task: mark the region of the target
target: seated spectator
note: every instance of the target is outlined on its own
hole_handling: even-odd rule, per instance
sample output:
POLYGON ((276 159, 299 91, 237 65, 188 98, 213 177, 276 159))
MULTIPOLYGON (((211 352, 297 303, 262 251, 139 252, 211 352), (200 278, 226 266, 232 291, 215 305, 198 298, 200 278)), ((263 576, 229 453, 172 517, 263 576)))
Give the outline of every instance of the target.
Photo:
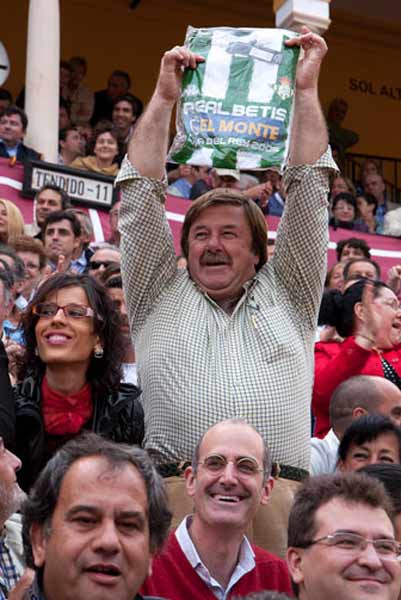
POLYGON ((182 269, 186 269, 187 267, 187 260, 184 255, 179 255, 176 260, 177 266, 177 268, 182 269))
MULTIPOLYGON (((0 435, 3 442, 6 446, 13 450, 15 447, 15 403, 9 375, 10 361, 6 351, 9 342, 4 335, 3 328, 3 323, 7 315, 13 299, 12 287, 13 283, 12 274, 0 268, 0 394, 1 398, 0 407, 0 435)), ((0 499, 1 497, 1 484, 0 486, 0 499)))
POLYGON ((95 133, 92 144, 92 154, 88 156, 76 158, 70 165, 70 167, 105 174, 103 175, 116 176, 119 170, 117 159, 119 152, 118 136, 116 131, 110 126, 106 126, 98 129, 95 133))
POLYGON ((367 175, 365 178, 365 183, 364 188, 365 192, 374 196, 378 203, 375 216, 377 225, 376 228, 376 233, 383 234, 384 222, 385 213, 394 209, 399 208, 398 204, 391 202, 387 199, 385 182, 383 176, 379 173, 367 175))
POLYGON ((344 264, 340 262, 335 263, 327 273, 325 283, 325 288, 326 290, 330 289, 334 289, 338 290, 342 292, 344 288, 344 280, 343 276, 344 268, 344 264))
POLYGON ((88 274, 96 278, 100 278, 105 269, 113 263, 121 263, 121 253, 119 248, 110 244, 106 243, 98 247, 95 251, 90 260, 89 265, 88 274))
POLYGON ((240 189, 240 171, 232 169, 216 168, 215 173, 218 178, 213 187, 219 187, 229 189, 240 189))
POLYGON ((275 250, 275 242, 276 240, 272 238, 268 238, 267 243, 267 261, 271 260, 274 254, 275 250))
POLYGON ((380 463, 368 465, 359 470, 360 473, 363 473, 383 483, 386 491, 391 500, 395 514, 394 517, 394 524, 397 541, 401 539, 401 466, 396 464, 390 464, 380 463))
POLYGON ((42 230, 45 219, 49 213, 64 210, 71 207, 69 195, 58 186, 51 184, 44 184, 36 193, 34 199, 34 223, 30 225, 25 226, 25 232, 30 235, 43 241, 43 234, 42 230))
POLYGON ((70 65, 68 61, 62 60, 60 62, 59 82, 60 88, 60 98, 64 100, 67 104, 70 109, 71 104, 68 99, 67 92, 69 84, 72 74, 72 70, 70 65))
POLYGON ((401 388, 401 312, 398 300, 393 291, 382 282, 361 280, 348 287, 344 293, 332 290, 327 298, 326 311, 327 323, 334 326, 344 341, 319 342, 315 346, 315 376, 312 400, 312 410, 316 420, 315 436, 320 437, 326 435, 329 429, 329 405, 331 396, 338 385, 353 375, 363 374, 385 377, 401 388))
POLYGON ((142 113, 143 109, 143 103, 136 97, 130 94, 125 94, 125 95, 117 97, 113 104, 112 119, 112 123, 118 134, 120 144, 124 146, 123 154, 125 154, 127 145, 133 131, 136 121, 142 113))
POLYGON ((22 235, 24 232, 24 222, 23 217, 18 207, 11 201, 4 199, 0 199, 0 242, 5 244, 12 243, 16 236, 22 235))
POLYGON ((380 174, 380 169, 379 165, 375 160, 371 159, 367 159, 367 160, 363 162, 361 166, 360 177, 360 181, 357 182, 357 194, 365 194, 365 180, 368 175, 376 174, 380 174))
POLYGON ((145 594, 160 595, 171 600, 209 600, 268 589, 291 593, 291 588, 287 568, 283 560, 249 543, 245 534, 259 506, 268 502, 273 484, 270 453, 259 433, 242 419, 229 419, 210 427, 199 441, 192 459, 192 465, 187 467, 185 474, 187 492, 194 505, 194 512, 183 520, 176 531, 170 534, 164 551, 154 559, 151 576, 146 580, 142 590, 145 594))
POLYGON ((84 430, 91 430, 115 441, 131 444, 141 444, 143 436, 143 410, 138 400, 139 390, 133 386, 120 386, 123 349, 119 315, 102 286, 92 278, 85 275, 56 274, 48 278, 40 287, 24 316, 24 333, 27 345, 27 351, 19 370, 19 383, 16 389, 16 426, 17 454, 24 462, 18 477, 24 490, 30 487, 49 458, 63 443, 84 430))
POLYGON ((119 247, 120 243, 120 233, 118 228, 119 214, 121 203, 120 199, 116 201, 110 210, 109 214, 110 232, 110 236, 108 240, 109 244, 119 247))
POLYGON ((338 451, 338 468, 342 471, 355 471, 365 466, 369 465, 382 463, 389 464, 401 464, 401 429, 386 417, 379 415, 369 415, 363 416, 351 423, 345 432, 341 440, 338 451))
POLYGON ((120 313, 122 334, 124 339, 124 355, 122 359, 122 369, 123 373, 122 382, 137 385, 138 380, 137 373, 137 368, 134 349, 130 332, 126 302, 122 282, 121 273, 114 276, 108 276, 108 272, 112 266, 119 267, 118 263, 113 263, 103 273, 102 280, 109 296, 120 313))
POLYGON ((45 268, 47 264, 47 259, 42 242, 29 236, 21 235, 14 239, 12 246, 19 258, 23 261, 25 269, 25 279, 20 293, 28 304, 34 295, 39 284, 45 268))
POLYGON ((366 415, 382 415, 389 418, 397 426, 401 426, 401 391, 395 384, 383 378, 373 376, 359 375, 347 379, 336 388, 330 401, 330 422, 331 428, 323 439, 312 437, 311 442, 311 467, 310 471, 312 475, 317 475, 334 472, 338 459, 338 447, 345 432, 354 420, 366 415))
POLYGON ((77 157, 81 156, 82 149, 81 136, 76 126, 71 126, 59 131, 59 151, 58 164, 69 166, 77 157))
POLYGON ((94 108, 94 93, 82 83, 87 73, 87 62, 85 58, 80 56, 74 56, 68 61, 71 70, 71 74, 68 82, 64 89, 64 97, 70 104, 70 116, 73 123, 77 125, 88 123, 92 117, 94 108))
POLYGON ((344 282, 348 284, 353 281, 356 281, 360 279, 380 280, 381 276, 381 270, 378 263, 368 258, 357 258, 350 260, 344 265, 343 274, 344 282))
POLYGON ((204 167, 200 167, 183 164, 178 166, 179 178, 169 185, 166 193, 179 197, 188 199, 191 198, 191 194, 192 186, 199 180, 203 180, 207 173, 207 169, 204 167))
POLYGON ((22 260, 11 246, 0 244, 0 258, 8 267, 7 273, 12 279, 12 293, 11 302, 7 309, 7 316, 3 322, 3 335, 6 339, 21 345, 25 343, 20 325, 21 315, 26 306, 27 302, 21 294, 25 280, 25 271, 24 264, 22 260))
POLYGON ((12 106, 5 110, 0 120, 1 125, 0 154, 0 158, 13 158, 17 161, 24 163, 31 160, 40 160, 41 156, 38 152, 28 147, 23 144, 23 139, 26 133, 28 122, 28 118, 23 110, 15 106, 12 106))
POLYGON ((93 133, 92 127, 89 123, 84 125, 78 125, 77 128, 80 135, 81 150, 80 153, 81 156, 86 156, 89 152, 92 143, 93 133))
POLYGON ((90 248, 90 244, 93 239, 94 231, 91 218, 89 214, 83 210, 78 208, 73 208, 71 210, 79 220, 81 228, 80 242, 78 248, 74 251, 73 258, 71 262, 72 270, 77 273, 82 273, 86 272, 89 266, 89 262, 94 253, 94 249, 90 248))
POLYGON ((366 224, 369 233, 375 233, 377 226, 377 222, 375 217, 378 205, 377 199, 373 195, 366 193, 362 195, 358 195, 356 199, 357 209, 357 214, 360 220, 362 220, 366 224))
POLYGON ((78 249, 80 243, 81 227, 79 220, 72 211, 67 210, 48 213, 43 225, 44 246, 49 262, 52 271, 60 271, 64 272, 71 269, 74 252, 78 249))
POLYGON ((290 516, 288 528, 289 547, 287 555, 287 561, 293 582, 294 589, 299 600, 397 600, 400 591, 401 573, 398 560, 400 543, 394 537, 393 513, 391 503, 381 483, 359 473, 342 474, 324 475, 307 480, 297 494, 290 516))
POLYGON ((102 90, 95 92, 95 104, 93 116, 91 122, 92 126, 94 126, 100 121, 104 119, 112 121, 113 104, 118 97, 126 95, 128 93, 131 86, 131 79, 127 72, 119 70, 115 70, 110 76, 108 82, 107 89, 102 90))
POLYGON ((65 101, 62 97, 60 97, 59 110, 59 130, 61 130, 66 129, 72 126, 72 124, 70 116, 70 110, 69 103, 65 101))
POLYGON ((335 175, 331 181, 330 190, 330 203, 338 194, 342 193, 346 193, 351 194, 355 197, 355 188, 351 180, 345 176, 339 175, 335 175))
POLYGON ((334 229, 339 228, 349 229, 357 231, 367 232, 369 227, 360 219, 356 219, 356 199, 350 193, 339 193, 334 197, 332 204, 332 216, 329 221, 329 225, 333 227, 334 229))
POLYGON ((338 242, 336 248, 337 260, 340 262, 346 262, 352 259, 364 257, 370 259, 370 250, 365 240, 356 238, 347 238, 349 239, 344 239, 338 242))
POLYGON ((0 88, 0 118, 2 117, 4 113, 12 104, 12 96, 10 92, 6 89, 4 88, 0 88))

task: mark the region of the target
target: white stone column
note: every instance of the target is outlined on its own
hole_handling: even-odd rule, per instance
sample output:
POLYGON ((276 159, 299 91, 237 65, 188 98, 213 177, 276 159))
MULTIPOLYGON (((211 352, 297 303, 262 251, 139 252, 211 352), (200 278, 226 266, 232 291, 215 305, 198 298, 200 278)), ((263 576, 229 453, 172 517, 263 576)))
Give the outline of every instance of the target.
POLYGON ((301 26, 305 25, 314 32, 322 34, 327 30, 331 22, 329 14, 329 5, 331 0, 274 0, 274 10, 276 14, 276 27, 299 31, 301 26))
POLYGON ((59 0, 30 0, 29 11, 26 74, 26 87, 25 108, 29 121, 28 130, 25 139, 26 144, 42 153, 45 160, 52 162, 57 162, 58 148, 59 83, 60 41, 60 15, 59 0))

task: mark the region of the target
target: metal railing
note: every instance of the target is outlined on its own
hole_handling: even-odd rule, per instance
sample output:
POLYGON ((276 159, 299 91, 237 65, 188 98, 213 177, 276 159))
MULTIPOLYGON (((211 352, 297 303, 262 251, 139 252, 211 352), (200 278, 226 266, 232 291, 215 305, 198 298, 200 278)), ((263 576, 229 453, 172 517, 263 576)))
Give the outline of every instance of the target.
POLYGON ((386 188, 386 195, 388 200, 401 204, 401 189, 398 187, 401 182, 401 158, 391 157, 385 157, 365 154, 351 153, 346 153, 345 174, 354 182, 359 182, 361 178, 361 167, 366 160, 372 160, 377 164, 385 182, 386 188))

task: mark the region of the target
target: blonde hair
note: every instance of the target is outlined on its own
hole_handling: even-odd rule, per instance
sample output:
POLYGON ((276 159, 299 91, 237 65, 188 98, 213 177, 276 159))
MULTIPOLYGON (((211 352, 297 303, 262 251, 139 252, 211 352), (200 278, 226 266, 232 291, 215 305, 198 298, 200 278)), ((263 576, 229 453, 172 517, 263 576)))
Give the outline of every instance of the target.
POLYGON ((8 222, 7 227, 7 239, 3 239, 4 243, 9 243, 13 241, 15 237, 19 236, 24 234, 24 220, 22 215, 20 211, 16 205, 12 202, 8 200, 4 199, 0 199, 0 205, 3 205, 6 210, 8 222))

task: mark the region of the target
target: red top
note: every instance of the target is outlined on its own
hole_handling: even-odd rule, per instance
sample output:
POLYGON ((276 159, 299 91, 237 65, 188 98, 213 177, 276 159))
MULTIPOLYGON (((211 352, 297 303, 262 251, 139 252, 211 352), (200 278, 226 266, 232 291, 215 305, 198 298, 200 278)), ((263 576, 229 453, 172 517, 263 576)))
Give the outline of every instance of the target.
POLYGON ((392 349, 379 354, 375 351, 366 350, 356 344, 353 335, 343 342, 318 342, 315 346, 315 376, 312 400, 312 412, 316 418, 316 422, 314 435, 319 438, 323 438, 330 429, 329 414, 329 407, 331 396, 338 385, 352 376, 359 375, 384 376, 381 360, 381 355, 401 377, 401 344, 392 349))
MULTIPOLYGON (((152 595, 164 597, 170 600, 216 600, 215 596, 208 586, 198 575, 182 551, 174 533, 171 533, 164 548, 161 553, 155 556, 152 565, 152 575, 147 578, 139 593, 146 595, 152 595)), ((228 595, 228 599, 238 595, 242 596, 254 592, 265 590, 273 590, 285 593, 289 596, 293 596, 287 565, 282 559, 258 547, 251 545, 255 555, 255 568, 244 575, 233 587, 228 595)))

